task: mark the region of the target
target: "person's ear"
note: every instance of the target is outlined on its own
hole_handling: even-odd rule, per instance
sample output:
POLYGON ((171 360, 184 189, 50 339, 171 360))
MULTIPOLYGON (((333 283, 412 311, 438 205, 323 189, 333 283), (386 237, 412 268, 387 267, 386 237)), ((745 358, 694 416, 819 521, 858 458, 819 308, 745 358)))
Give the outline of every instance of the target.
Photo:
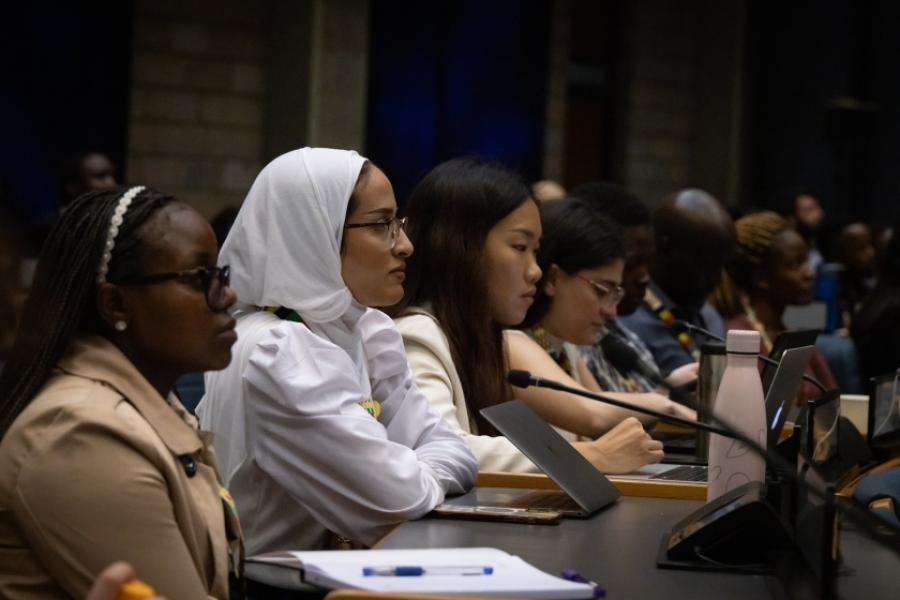
POLYGON ((544 277, 543 292, 549 297, 553 297, 556 292, 556 285, 560 270, 556 264, 551 264, 548 269, 544 277))
POLYGON ((103 283, 98 288, 96 298, 97 310, 101 320, 108 326, 118 331, 125 331, 130 324, 131 320, 131 312, 128 299, 124 293, 122 287, 109 283, 103 283))

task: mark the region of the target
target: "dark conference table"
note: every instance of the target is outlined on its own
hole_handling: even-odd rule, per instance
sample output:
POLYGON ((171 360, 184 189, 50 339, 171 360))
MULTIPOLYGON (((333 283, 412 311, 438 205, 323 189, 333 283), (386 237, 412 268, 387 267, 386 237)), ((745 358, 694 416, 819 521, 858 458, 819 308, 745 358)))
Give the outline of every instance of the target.
MULTIPOLYGON (((656 568, 656 558, 662 536, 675 523, 702 505, 700 501, 622 496, 617 502, 587 519, 565 519, 557 526, 437 519, 428 518, 401 525, 379 543, 379 548, 495 547, 519 556, 548 573, 559 574, 563 568, 573 568, 606 588, 609 598, 623 598, 672 600, 677 598, 780 599, 789 597, 778 578, 773 576, 662 569, 656 568)), ((846 527, 840 536, 844 562, 838 582, 839 598, 900 599, 900 558, 846 527)), ((450 502, 464 504, 488 504, 517 491, 497 488, 479 488, 450 502)))

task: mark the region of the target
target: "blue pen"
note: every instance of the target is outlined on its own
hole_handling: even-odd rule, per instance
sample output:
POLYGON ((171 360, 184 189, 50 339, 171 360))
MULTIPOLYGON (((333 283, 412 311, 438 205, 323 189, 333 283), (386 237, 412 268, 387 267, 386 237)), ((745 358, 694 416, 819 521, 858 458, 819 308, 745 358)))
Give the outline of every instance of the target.
POLYGON ((604 598, 606 595, 606 589, 595 582, 586 578, 575 570, 570 568, 565 568, 561 574, 562 578, 571 581, 591 585, 593 588, 595 598, 604 598))
POLYGON ((363 576, 384 576, 405 577, 414 576, 437 575, 472 576, 475 575, 491 575, 493 572, 493 567, 487 566, 431 566, 397 565, 399 566, 375 567, 363 567, 363 576))

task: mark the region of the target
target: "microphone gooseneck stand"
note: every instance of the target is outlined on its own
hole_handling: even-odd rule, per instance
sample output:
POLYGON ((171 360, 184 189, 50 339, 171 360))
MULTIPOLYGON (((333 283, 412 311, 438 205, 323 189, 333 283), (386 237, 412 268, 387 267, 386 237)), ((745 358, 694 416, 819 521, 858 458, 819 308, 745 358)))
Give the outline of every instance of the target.
POLYGON ((890 549, 900 556, 900 528, 881 519, 877 519, 850 499, 832 495, 806 483, 795 472, 796 467, 776 453, 769 450, 739 431, 731 424, 712 413, 709 416, 712 423, 693 421, 585 390, 571 387, 555 381, 532 376, 530 372, 522 370, 510 370, 507 375, 508 382, 514 387, 525 388, 532 386, 546 388, 582 396, 630 410, 656 417, 662 421, 697 428, 737 440, 753 450, 776 468, 800 489, 810 493, 823 502, 839 507, 843 513, 850 517, 868 537, 890 549), (882 532, 884 528, 888 529, 898 541, 887 540, 882 532))

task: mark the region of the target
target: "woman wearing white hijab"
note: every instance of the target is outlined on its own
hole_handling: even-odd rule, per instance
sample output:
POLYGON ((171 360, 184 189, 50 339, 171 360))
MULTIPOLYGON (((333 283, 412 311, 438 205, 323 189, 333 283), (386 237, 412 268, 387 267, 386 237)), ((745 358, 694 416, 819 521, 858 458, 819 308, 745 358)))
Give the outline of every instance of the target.
POLYGON ((396 204, 390 183, 380 170, 353 151, 306 148, 277 157, 258 175, 223 246, 219 261, 231 265, 231 282, 241 304, 236 312, 238 340, 228 369, 206 374, 206 394, 198 407, 202 427, 213 432, 222 475, 234 497, 242 521, 248 554, 325 546, 328 531, 370 545, 397 523, 424 515, 443 500, 445 493, 461 493, 473 485, 477 467, 464 442, 446 425, 413 383, 400 336, 389 317, 366 306, 390 306, 402 297, 405 261, 413 249, 396 214, 396 204))

